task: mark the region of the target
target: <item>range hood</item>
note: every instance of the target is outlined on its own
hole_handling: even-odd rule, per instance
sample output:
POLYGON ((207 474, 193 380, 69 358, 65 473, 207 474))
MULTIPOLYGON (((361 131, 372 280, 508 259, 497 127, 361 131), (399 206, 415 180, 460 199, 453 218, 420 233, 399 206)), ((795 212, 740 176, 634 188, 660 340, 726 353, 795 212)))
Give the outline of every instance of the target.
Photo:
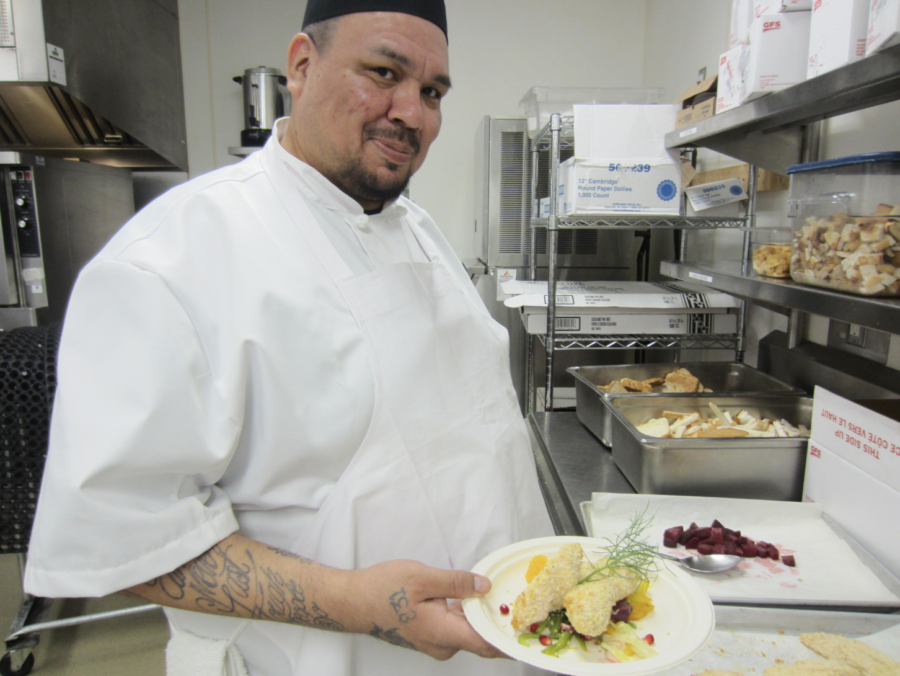
POLYGON ((75 159, 119 167, 188 170, 177 0, 0 0, 0 151, 16 151, 75 159))

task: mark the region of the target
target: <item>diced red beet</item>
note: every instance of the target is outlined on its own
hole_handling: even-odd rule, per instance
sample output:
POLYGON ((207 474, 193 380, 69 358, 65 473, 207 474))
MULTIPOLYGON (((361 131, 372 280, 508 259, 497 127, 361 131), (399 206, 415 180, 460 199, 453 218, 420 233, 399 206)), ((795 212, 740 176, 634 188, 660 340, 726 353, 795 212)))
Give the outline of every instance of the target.
POLYGON ((767 550, 770 558, 774 560, 779 560, 779 552, 776 547, 772 545, 768 545, 767 550))
POLYGON ((734 548, 734 552, 733 553, 738 556, 743 556, 743 548, 740 546, 736 545, 734 548))
POLYGON ((697 530, 700 527, 694 522, 692 522, 689 527, 688 530, 693 531, 697 530))
POLYGON ((700 542, 699 538, 693 537, 684 545, 688 549, 697 549, 700 542))
POLYGON ((714 519, 711 525, 711 527, 716 528, 724 529, 724 528, 723 524, 716 519, 714 519))
POLYGON ((713 549, 712 545, 709 545, 704 543, 700 543, 697 547, 698 554, 704 555, 713 554, 713 549))
POLYGON ((664 531, 664 538, 669 538, 669 539, 677 541, 679 537, 684 531, 683 527, 681 525, 669 528, 664 531))
POLYGON ((735 546, 733 542, 726 541, 723 546, 724 548, 724 553, 731 555, 735 554, 735 546))
POLYGON ((792 555, 784 555, 782 558, 782 562, 787 566, 792 567, 796 567, 795 557, 792 555))
POLYGON ((741 536, 740 538, 739 536, 738 543, 741 545, 748 544, 754 544, 752 540, 751 540, 745 536, 741 536))
POLYGON ((743 554, 741 555, 747 558, 752 558, 756 557, 758 552, 757 548, 755 544, 748 543, 742 546, 743 554))
POLYGON ((723 532, 721 528, 714 527, 710 529, 711 533, 710 538, 717 544, 722 544, 724 541, 723 532))
POLYGON ((610 619, 616 622, 627 622, 632 612, 632 607, 624 598, 616 603, 611 612, 610 619))
POLYGON ((678 546, 678 542, 669 538, 664 538, 663 541, 663 545, 668 548, 675 548, 678 546))
POLYGON ((716 544, 711 547, 714 554, 725 554, 726 552, 725 545, 723 544, 716 544))
POLYGON ((733 531, 733 533, 739 540, 742 536, 743 537, 741 532, 740 530, 737 530, 733 531))
POLYGON ((707 527, 708 528, 699 528, 692 531, 695 537, 698 537, 701 541, 710 537, 711 533, 711 529, 707 527))
POLYGON ((682 534, 678 537, 677 541, 679 545, 684 545, 690 540, 692 536, 692 532, 690 530, 682 531, 682 534))
POLYGON ((768 548, 757 545, 757 557, 765 559, 766 558, 768 558, 769 554, 767 549, 768 548))
POLYGON ((767 548, 769 544, 764 541, 760 540, 755 543, 758 547, 767 548))
POLYGON ((738 541, 738 537, 733 534, 733 532, 726 532, 722 535, 725 542, 735 543, 738 541))

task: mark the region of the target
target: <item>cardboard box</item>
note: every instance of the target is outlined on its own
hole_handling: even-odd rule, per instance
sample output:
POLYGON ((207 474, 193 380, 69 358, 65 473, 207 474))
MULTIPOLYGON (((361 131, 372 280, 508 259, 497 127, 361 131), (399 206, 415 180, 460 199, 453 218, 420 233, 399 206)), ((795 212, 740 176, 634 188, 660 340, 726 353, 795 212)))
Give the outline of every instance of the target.
POLYGON ((754 18, 770 13, 780 13, 798 11, 808 11, 812 9, 813 4, 813 0, 756 0, 754 3, 754 18))
POLYGON ((715 112, 716 87, 719 76, 715 75, 684 91, 674 103, 682 108, 676 113, 675 128, 679 128, 712 116, 715 112))
POLYGON ((717 84, 716 113, 718 114, 739 106, 742 101, 743 80, 742 75, 742 58, 746 47, 742 44, 738 44, 720 56, 717 84))
POLYGON ((866 49, 866 55, 868 56, 880 50, 900 43, 900 0, 871 0, 868 21, 866 49))
MULTIPOLYGON (((608 309, 604 310, 583 308, 557 307, 555 319, 557 332, 592 335, 612 335, 633 334, 650 335, 735 334, 738 320, 734 314, 728 314, 723 311, 700 313, 683 312, 677 313, 656 310, 630 311, 619 309, 608 309)), ((544 335, 547 329, 547 307, 526 306, 521 308, 526 330, 529 334, 544 335)))
POLYGON ((752 23, 754 10, 754 0, 733 0, 732 5, 730 23, 730 28, 728 48, 730 49, 742 43, 747 40, 750 27, 752 23))
MULTIPOLYGON (((827 447, 840 457, 895 490, 900 492, 900 422, 859 403, 848 400, 817 385, 814 392, 814 402, 811 439, 827 447)), ((900 417, 900 401, 889 400, 894 406, 894 418, 900 417)))
POLYGON ((869 7, 870 0, 815 0, 811 17, 809 50, 807 68, 807 78, 812 78, 861 59, 865 57, 869 7))
POLYGON ((900 540, 895 536, 900 530, 900 493, 844 459, 821 443, 811 440, 808 447, 803 490, 804 501, 819 503, 826 514, 851 535, 854 539, 895 576, 900 577, 900 540))
MULTIPOLYGON (((705 288, 682 283, 674 284, 639 282, 592 281, 585 282, 560 281, 557 285, 556 320, 557 330, 564 332, 603 335, 630 333, 672 335, 722 333, 730 334, 736 332, 736 316, 728 313, 728 309, 738 307, 737 301, 728 294, 717 292, 707 293, 705 288)), ((510 296, 504 302, 507 307, 520 308, 527 332, 534 334, 545 334, 547 326, 547 282, 522 280, 515 280, 502 283, 502 291, 510 296)))
MULTIPOLYGON (((739 179, 745 191, 748 190, 749 170, 749 164, 741 164, 728 167, 696 173, 692 181, 684 183, 686 186, 723 181, 734 178, 739 179)), ((784 191, 789 189, 790 185, 789 177, 763 169, 757 169, 757 192, 784 191)))
POLYGON ((681 170, 679 155, 665 148, 665 134, 674 129, 675 105, 623 105, 574 105, 574 156, 560 165, 558 190, 562 202, 561 215, 619 214, 626 213, 676 215, 680 212, 681 170))
POLYGON ((750 43, 742 56, 742 76, 741 99, 742 103, 805 81, 808 55, 811 12, 790 12, 777 14, 764 14, 755 20, 750 29, 750 43))
POLYGON ((748 196, 739 178, 732 178, 721 181, 701 184, 684 189, 693 210, 700 211, 722 205, 747 199, 748 196))
POLYGON ((680 164, 656 159, 645 162, 637 160, 594 162, 572 158, 560 165, 559 180, 561 215, 632 214, 676 215, 680 212, 681 172, 680 164))

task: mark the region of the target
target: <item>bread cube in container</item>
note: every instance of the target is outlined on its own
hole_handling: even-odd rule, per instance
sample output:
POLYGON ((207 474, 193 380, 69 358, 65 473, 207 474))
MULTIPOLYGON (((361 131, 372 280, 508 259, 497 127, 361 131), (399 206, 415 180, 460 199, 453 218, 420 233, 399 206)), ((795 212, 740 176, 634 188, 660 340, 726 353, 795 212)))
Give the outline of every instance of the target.
POLYGON ((536 86, 531 88, 520 101, 519 106, 526 115, 529 138, 536 138, 541 130, 549 123, 551 114, 573 115, 573 105, 578 104, 657 104, 663 90, 659 88, 597 88, 536 86))
POLYGON ((791 181, 789 214, 792 218, 791 279, 800 283, 869 296, 900 296, 900 152, 884 152, 852 156, 791 166, 788 171, 791 181))

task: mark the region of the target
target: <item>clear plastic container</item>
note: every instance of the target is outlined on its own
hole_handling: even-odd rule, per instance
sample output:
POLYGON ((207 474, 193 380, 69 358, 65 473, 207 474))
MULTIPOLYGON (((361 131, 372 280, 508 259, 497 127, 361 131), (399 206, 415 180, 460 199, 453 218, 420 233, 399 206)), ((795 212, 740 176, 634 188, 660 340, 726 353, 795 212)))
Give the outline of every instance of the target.
POLYGON ((788 214, 793 218, 790 278, 800 283, 870 296, 900 296, 900 151, 853 156, 792 166, 787 170, 792 182, 788 214))
POLYGON ((762 276, 777 278, 790 278, 791 243, 792 235, 790 229, 767 229, 753 233, 750 246, 750 262, 755 273, 762 276))
POLYGON ((531 138, 536 137, 538 132, 549 122, 551 114, 571 115, 575 104, 657 104, 663 91, 661 88, 593 88, 536 86, 531 88, 520 101, 519 104, 528 120, 528 133, 531 138))

